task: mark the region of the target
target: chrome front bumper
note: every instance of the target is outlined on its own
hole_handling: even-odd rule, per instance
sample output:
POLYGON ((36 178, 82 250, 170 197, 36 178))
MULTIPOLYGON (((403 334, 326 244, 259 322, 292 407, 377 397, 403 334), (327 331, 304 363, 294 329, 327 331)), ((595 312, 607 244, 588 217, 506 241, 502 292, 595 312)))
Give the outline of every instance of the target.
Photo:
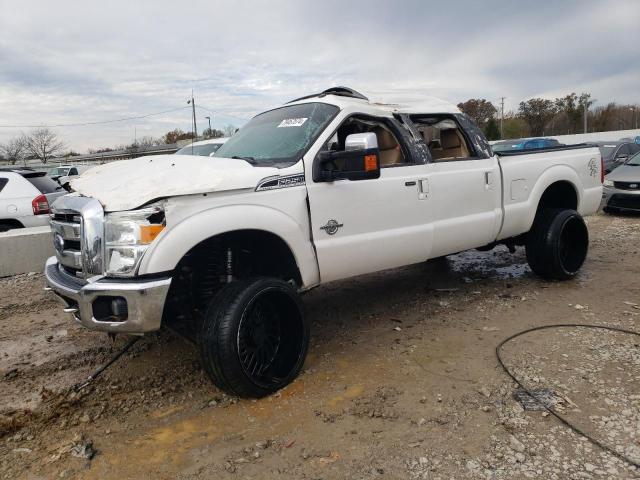
POLYGON ((87 282, 71 275, 60 268, 56 257, 51 257, 46 261, 45 272, 47 285, 52 290, 65 306, 65 311, 71 313, 78 322, 89 329, 113 333, 141 334, 147 332, 158 330, 161 324, 165 300, 171 283, 171 277, 145 280, 132 279, 131 281, 102 278, 96 281, 87 282), (112 318, 96 316, 99 304, 103 314, 105 304, 109 305, 110 299, 118 299, 119 302, 126 301, 126 318, 116 321, 112 318))

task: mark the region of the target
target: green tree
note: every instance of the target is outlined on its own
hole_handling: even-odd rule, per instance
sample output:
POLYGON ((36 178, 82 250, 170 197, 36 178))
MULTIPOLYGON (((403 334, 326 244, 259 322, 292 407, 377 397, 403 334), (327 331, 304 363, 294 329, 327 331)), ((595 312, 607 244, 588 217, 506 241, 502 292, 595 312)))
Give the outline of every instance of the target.
POLYGON ((497 140, 501 139, 500 131, 497 123, 494 118, 490 118, 488 121, 484 131, 486 136, 488 140, 497 140))
POLYGON ((493 118, 498 111, 492 103, 484 99, 470 99, 457 105, 457 106, 477 124, 480 128, 484 128, 492 117, 493 118))
POLYGON ((544 135, 546 125, 555 115, 557 111, 557 106, 553 101, 541 98, 533 98, 521 103, 520 101, 518 113, 528 125, 532 136, 539 136, 544 135))
POLYGON ((503 139, 508 139, 521 138, 526 137, 530 135, 528 126, 523 119, 512 112, 507 112, 503 121, 503 139))

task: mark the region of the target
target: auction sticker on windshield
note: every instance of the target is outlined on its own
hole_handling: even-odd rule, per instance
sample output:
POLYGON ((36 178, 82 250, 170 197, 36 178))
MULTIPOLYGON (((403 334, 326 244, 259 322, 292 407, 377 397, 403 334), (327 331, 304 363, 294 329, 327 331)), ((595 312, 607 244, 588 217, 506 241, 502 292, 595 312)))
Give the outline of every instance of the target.
POLYGON ((297 127, 301 126, 306 122, 308 118, 304 117, 306 118, 295 118, 285 119, 281 121, 277 128, 290 127, 297 127))

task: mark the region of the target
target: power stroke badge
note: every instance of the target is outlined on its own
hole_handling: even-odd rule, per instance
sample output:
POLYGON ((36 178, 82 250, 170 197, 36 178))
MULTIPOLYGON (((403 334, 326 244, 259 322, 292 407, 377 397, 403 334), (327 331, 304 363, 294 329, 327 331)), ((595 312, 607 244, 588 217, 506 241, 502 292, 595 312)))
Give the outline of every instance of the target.
POLYGON ((325 231, 328 235, 334 235, 338 230, 344 226, 344 225, 340 223, 333 219, 331 219, 324 225, 320 227, 320 229, 325 231))

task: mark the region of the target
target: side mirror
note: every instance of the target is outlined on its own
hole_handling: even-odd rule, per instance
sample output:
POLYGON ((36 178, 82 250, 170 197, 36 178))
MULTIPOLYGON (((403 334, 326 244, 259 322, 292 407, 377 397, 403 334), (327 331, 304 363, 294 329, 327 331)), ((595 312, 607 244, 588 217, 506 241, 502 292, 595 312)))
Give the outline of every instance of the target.
POLYGON ((319 153, 314 166, 314 182, 330 182, 343 179, 356 180, 377 179, 380 175, 380 165, 379 152, 376 135, 373 133, 349 134, 345 140, 345 151, 327 151, 319 153))

